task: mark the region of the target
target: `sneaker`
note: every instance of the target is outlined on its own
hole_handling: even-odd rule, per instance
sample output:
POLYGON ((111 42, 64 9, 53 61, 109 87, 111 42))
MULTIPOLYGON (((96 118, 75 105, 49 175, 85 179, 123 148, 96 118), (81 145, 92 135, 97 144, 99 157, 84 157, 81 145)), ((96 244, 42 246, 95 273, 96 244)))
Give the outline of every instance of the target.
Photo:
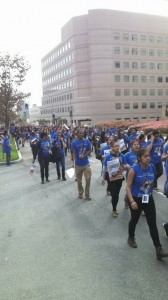
POLYGON ((168 253, 165 252, 162 248, 163 247, 156 247, 156 255, 158 260, 162 260, 160 259, 168 257, 168 253))
POLYGON ((61 179, 64 181, 66 181, 66 178, 61 179))
POLYGON ((60 180, 62 178, 58 177, 57 180, 60 180))
POLYGON ((46 182, 50 182, 50 180, 48 179, 46 179, 46 182))
POLYGON ((137 248, 137 245, 134 237, 128 237, 128 242, 129 246, 133 248, 137 248))
POLYGON ((89 195, 90 196, 85 196, 85 200, 91 201, 89 200, 91 200, 91 196, 89 195))
POLYGON ((117 218, 118 216, 117 212, 116 211, 112 211, 112 216, 113 218, 117 218))
POLYGON ((119 213, 116 209, 115 213, 118 215, 119 215, 119 213))
POLYGON ((83 194, 79 194, 79 199, 83 199, 83 194))
POLYGON ((43 181, 42 179, 41 184, 44 184, 44 180, 43 181))
POLYGON ((167 239, 168 237, 168 226, 166 226, 166 223, 163 223, 163 226, 165 230, 165 235, 167 239))

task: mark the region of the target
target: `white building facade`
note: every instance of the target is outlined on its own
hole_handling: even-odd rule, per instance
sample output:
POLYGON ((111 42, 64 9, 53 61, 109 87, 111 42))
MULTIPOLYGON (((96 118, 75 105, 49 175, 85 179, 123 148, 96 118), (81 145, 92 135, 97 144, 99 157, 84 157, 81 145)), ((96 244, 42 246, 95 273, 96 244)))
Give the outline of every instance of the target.
POLYGON ((168 18, 164 17, 135 13, 99 9, 101 10, 90 10, 87 15, 80 16, 72 18, 62 29, 61 42, 42 59, 42 78, 43 92, 41 114, 41 118, 52 120, 52 116, 66 120, 68 124, 74 121, 77 125, 83 122, 94 125, 101 121, 120 120, 145 120, 158 119, 162 117, 162 107, 168 104, 168 18))

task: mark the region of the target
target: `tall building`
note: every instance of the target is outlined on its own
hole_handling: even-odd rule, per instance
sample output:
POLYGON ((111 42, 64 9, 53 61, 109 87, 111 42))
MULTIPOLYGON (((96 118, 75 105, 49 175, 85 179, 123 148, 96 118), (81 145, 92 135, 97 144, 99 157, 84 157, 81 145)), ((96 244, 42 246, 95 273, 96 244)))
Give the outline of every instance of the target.
POLYGON ((159 119, 162 115, 162 109, 165 104, 168 108, 168 18, 160 16, 156 16, 144 14, 109 10, 103 9, 89 10, 87 15, 74 17, 62 28, 61 37, 61 43, 43 57, 42 62, 42 77, 43 93, 41 114, 42 112, 42 118, 51 120, 53 114, 58 118, 66 120, 68 124, 72 122, 79 124, 82 122, 94 125, 101 121, 114 120, 128 120, 159 119))

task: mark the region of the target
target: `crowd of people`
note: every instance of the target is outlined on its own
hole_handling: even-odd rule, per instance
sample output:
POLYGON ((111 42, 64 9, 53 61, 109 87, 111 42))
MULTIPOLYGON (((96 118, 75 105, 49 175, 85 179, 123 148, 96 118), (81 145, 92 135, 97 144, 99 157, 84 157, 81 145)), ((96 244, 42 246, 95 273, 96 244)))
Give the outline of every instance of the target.
MULTIPOLYGON (((125 208, 129 208, 131 213, 131 217, 128 228, 128 243, 130 247, 137 248, 137 244, 135 238, 135 229, 141 214, 145 215, 153 243, 156 249, 156 255, 158 259, 168 257, 168 253, 163 251, 160 241, 156 221, 156 212, 153 194, 153 190, 158 191, 158 179, 163 173, 163 163, 164 161, 166 175, 168 179, 168 144, 164 139, 158 130, 154 130, 146 136, 144 132, 140 132, 135 128, 126 130, 123 125, 121 128, 110 128, 106 127, 102 129, 98 128, 69 128, 65 125, 60 127, 21 127, 19 128, 11 127, 10 133, 15 138, 18 150, 20 146, 24 147, 25 141, 29 141, 32 152, 32 162, 34 163, 38 157, 40 168, 41 183, 49 182, 49 161, 56 162, 56 169, 58 180, 66 181, 65 172, 65 159, 68 151, 71 156, 72 162, 75 172, 79 199, 91 200, 90 186, 92 173, 89 161, 89 157, 94 150, 96 159, 100 160, 100 169, 103 186, 107 181, 107 195, 111 196, 112 210, 112 217, 117 218, 119 214, 117 207, 119 196, 123 181, 126 180, 126 185, 125 208), (82 179, 84 175, 85 181, 85 186, 83 187, 82 179)), ((6 158, 7 165, 10 165, 10 155, 11 147, 7 132, 5 132, 3 151, 7 153, 6 158)), ((168 237, 168 223, 164 223, 166 237, 168 237)))

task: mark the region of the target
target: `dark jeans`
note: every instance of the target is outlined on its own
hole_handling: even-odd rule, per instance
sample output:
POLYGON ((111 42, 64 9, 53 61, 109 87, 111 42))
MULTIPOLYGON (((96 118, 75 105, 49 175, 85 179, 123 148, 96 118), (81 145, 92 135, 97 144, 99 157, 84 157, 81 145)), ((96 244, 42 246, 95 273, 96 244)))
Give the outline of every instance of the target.
POLYGON ((161 176, 163 175, 163 166, 162 162, 158 162, 160 163, 154 163, 155 171, 156 174, 155 179, 153 183, 153 187, 156 188, 157 186, 157 179, 161 176))
POLYGON ((10 153, 6 153, 6 164, 9 165, 10 165, 11 155, 11 151, 10 153))
POLYGON ((124 180, 120 179, 112 181, 109 181, 109 179, 107 179, 108 183, 108 188, 111 194, 111 198, 112 196, 111 200, 113 209, 113 211, 116 211, 117 206, 119 198, 119 193, 122 186, 122 181, 124 180))
POLYGON ((131 218, 129 224, 129 229, 128 227, 129 235, 130 237, 134 237, 135 231, 136 226, 140 217, 142 209, 145 213, 146 219, 148 224, 151 237, 153 241, 154 246, 156 247, 161 246, 159 236, 157 227, 156 222, 156 212, 154 200, 152 195, 149 198, 149 203, 142 203, 142 198, 140 197, 133 197, 136 202, 138 206, 138 210, 133 210, 131 207, 130 203, 129 201, 129 205, 131 213, 131 218))
POLYGON ((49 175, 49 157, 40 157, 39 160, 40 167, 41 177, 42 181, 44 181, 44 172, 45 174, 46 181, 48 179, 49 175))
POLYGON ((65 156, 61 156, 60 158, 56 158, 56 165, 57 175, 59 179, 61 177, 60 166, 61 164, 62 170, 62 179, 66 178, 65 177, 65 156))

